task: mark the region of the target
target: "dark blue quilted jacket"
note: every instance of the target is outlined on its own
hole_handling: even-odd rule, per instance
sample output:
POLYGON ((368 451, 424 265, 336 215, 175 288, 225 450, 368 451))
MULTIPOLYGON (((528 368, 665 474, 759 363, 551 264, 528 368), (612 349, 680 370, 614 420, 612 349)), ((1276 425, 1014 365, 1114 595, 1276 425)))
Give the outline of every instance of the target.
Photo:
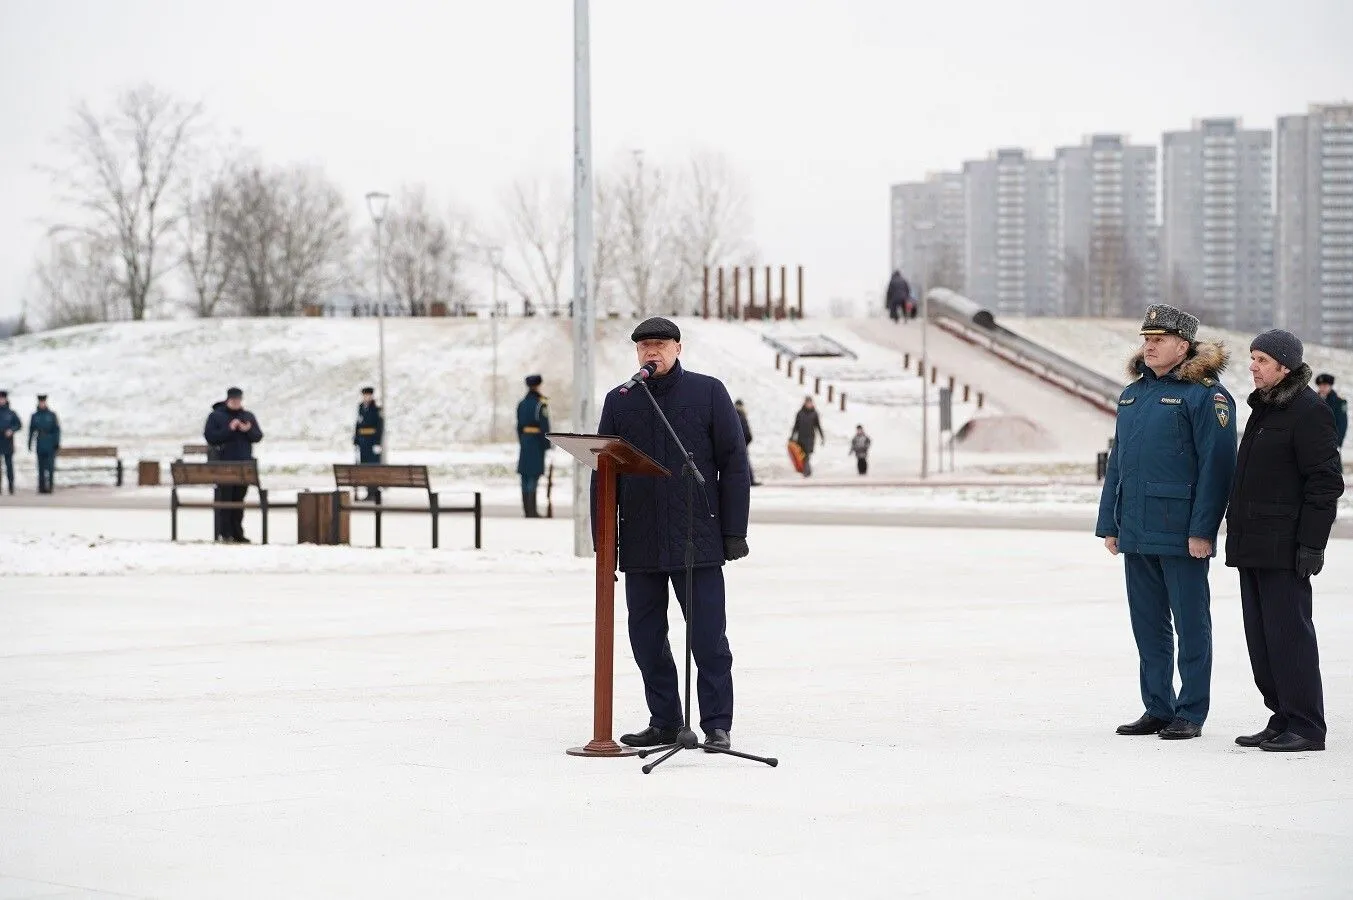
MULTIPOLYGON (((724 385, 715 378, 683 370, 678 362, 666 376, 646 382, 707 481, 705 487, 714 518, 710 518, 700 497, 695 498, 695 565, 699 567, 721 566, 724 562, 723 536, 747 536, 750 494, 750 477, 743 432, 735 407, 724 385)), ((605 398, 598 433, 623 437, 671 471, 668 479, 622 476, 619 480, 618 568, 626 572, 678 571, 683 567, 687 517, 686 488, 682 473, 683 460, 640 387, 623 396, 613 389, 605 398)), ((596 475, 592 480, 593 533, 595 537, 596 475)))

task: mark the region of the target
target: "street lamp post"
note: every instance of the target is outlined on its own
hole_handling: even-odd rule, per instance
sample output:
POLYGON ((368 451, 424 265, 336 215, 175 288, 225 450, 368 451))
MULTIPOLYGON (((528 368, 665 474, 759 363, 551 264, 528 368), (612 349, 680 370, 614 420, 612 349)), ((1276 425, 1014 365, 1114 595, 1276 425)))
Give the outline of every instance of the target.
POLYGON ((488 248, 488 254, 492 270, 492 291, 491 328, 492 347, 491 410, 490 441, 496 442, 498 434, 498 356, 499 344, 498 323, 499 311, 498 288, 498 273, 501 265, 502 249, 496 246, 488 248))
POLYGON ((379 358, 378 364, 379 370, 380 402, 382 406, 382 417, 385 428, 382 437, 381 462, 388 461, 388 420, 389 400, 386 383, 383 296, 383 269, 382 226, 390 195, 380 192, 370 192, 366 196, 369 211, 375 226, 377 249, 377 265, 376 269, 379 358))
MULTIPOLYGON (((921 291, 922 345, 921 353, 922 361, 922 414, 921 457, 920 477, 924 479, 928 477, 928 388, 930 376, 927 341, 928 325, 928 273, 923 269, 916 280, 922 285, 921 291)), ((918 255, 923 259, 925 265, 929 265, 929 252, 931 233, 935 223, 928 221, 917 221, 913 228, 921 234, 917 241, 917 247, 921 251, 918 255)))

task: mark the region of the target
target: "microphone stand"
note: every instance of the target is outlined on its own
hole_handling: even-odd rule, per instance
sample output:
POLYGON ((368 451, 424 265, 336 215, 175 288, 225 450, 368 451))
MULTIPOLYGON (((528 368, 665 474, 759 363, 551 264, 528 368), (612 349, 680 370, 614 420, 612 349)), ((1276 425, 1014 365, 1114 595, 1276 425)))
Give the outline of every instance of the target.
POLYGON ((696 465, 691 453, 687 450, 652 393, 646 379, 640 382, 656 414, 683 457, 683 470, 687 491, 687 526, 684 559, 685 589, 685 694, 683 726, 679 732, 676 743, 641 749, 637 754, 641 759, 656 753, 663 753, 658 759, 643 766, 641 771, 648 775, 658 766, 682 750, 701 749, 708 753, 718 753, 763 763, 773 767, 778 766, 778 759, 751 755, 727 748, 715 747, 700 741, 692 728, 691 709, 692 687, 692 636, 695 613, 695 599, 693 595, 693 574, 695 554, 694 533, 694 496, 696 483, 701 486, 700 494, 704 501, 707 516, 712 519, 713 515, 705 488, 706 480, 696 465))

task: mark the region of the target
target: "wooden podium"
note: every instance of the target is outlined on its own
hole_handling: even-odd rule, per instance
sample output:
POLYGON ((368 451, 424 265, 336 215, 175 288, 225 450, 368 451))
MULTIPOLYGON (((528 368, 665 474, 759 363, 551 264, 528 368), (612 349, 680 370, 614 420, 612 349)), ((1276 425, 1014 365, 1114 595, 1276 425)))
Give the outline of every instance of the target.
MULTIPOLYGON (((586 746, 567 749, 569 755, 591 757, 621 757, 633 755, 638 749, 622 747, 612 739, 615 611, 615 584, 617 536, 617 477, 621 475, 668 477, 671 472, 621 438, 615 436, 550 433, 546 436, 552 443, 598 474, 595 589, 596 605, 593 736, 586 746)), ((583 511, 574 510, 575 517, 583 511)))

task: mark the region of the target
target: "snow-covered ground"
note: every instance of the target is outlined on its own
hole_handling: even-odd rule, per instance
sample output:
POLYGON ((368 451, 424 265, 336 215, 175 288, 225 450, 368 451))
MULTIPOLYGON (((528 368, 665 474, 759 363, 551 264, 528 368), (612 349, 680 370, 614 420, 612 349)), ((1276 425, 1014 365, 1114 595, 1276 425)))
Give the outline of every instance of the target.
MULTIPOLYGON (((1205 897, 1347 897, 1353 872, 1353 746, 1346 726, 1353 712, 1353 544, 1336 542, 1315 590, 1331 741, 1326 753, 1283 756, 1235 747, 1233 737, 1261 727, 1265 713, 1249 677, 1233 570, 1212 569, 1215 654, 1212 714, 1200 740, 1178 743, 1113 735, 1113 726, 1138 715, 1136 664, 1117 563, 1086 535, 1033 532, 767 526, 755 530, 751 557, 729 568, 729 616, 738 694, 734 746, 779 757, 779 768, 685 753, 644 777, 636 760, 580 760, 563 754, 591 733, 592 585, 590 567, 568 556, 567 522, 496 522, 500 547, 476 563, 460 551, 222 547, 46 539, 40 544, 94 571, 102 555, 118 577, 4 577, 0 609, 0 897, 580 897, 636 891, 657 899, 701 893, 754 897, 1139 897, 1145 889, 1205 897)), ((615 733, 642 726, 647 715, 622 624, 617 637, 615 733)), ((67 510, 61 533, 81 532, 87 513, 67 510)))

